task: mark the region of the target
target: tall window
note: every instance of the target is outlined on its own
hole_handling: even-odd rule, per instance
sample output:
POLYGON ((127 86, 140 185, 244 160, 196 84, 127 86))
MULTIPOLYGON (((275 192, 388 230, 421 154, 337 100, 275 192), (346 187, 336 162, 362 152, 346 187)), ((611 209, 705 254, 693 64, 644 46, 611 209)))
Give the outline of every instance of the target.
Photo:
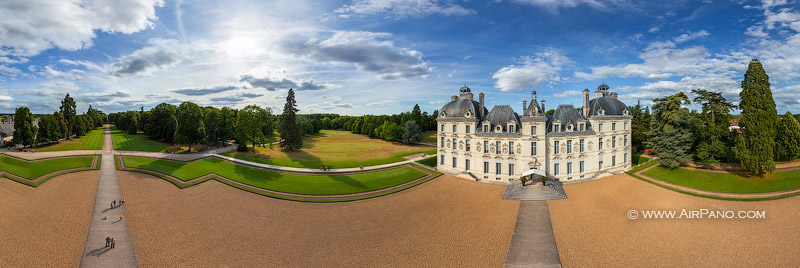
POLYGON ((515 132, 515 125, 509 125, 508 127, 509 131, 507 132, 515 132))
POLYGON ((613 136, 612 139, 612 146, 610 147, 615 148, 616 146, 616 136, 613 136))
POLYGON ((483 173, 489 173, 489 163, 486 159, 483 164, 483 173))
POLYGON ((628 144, 628 136, 626 135, 624 135, 624 146, 627 146, 628 144))
POLYGON ((514 153, 514 143, 513 141, 509 141, 509 154, 513 155, 514 153))
POLYGON ((488 141, 484 141, 483 148, 484 146, 484 153, 489 153, 489 150, 488 141))
POLYGON ((612 155, 612 166, 616 166, 616 155, 614 155, 616 154, 612 155))
POLYGON ((453 137, 452 142, 453 149, 457 149, 457 140, 458 139, 454 138, 453 137))
POLYGON ((554 154, 559 154, 560 152, 559 145, 559 141, 554 141, 554 154))
POLYGON ((457 132, 457 126, 455 123, 452 127, 452 132, 455 132, 453 133, 457 132))
POLYGON ((553 172, 555 176, 559 175, 559 169, 560 163, 556 162, 555 164, 554 162, 554 172, 553 172))
POLYGON ((585 171, 585 164, 584 164, 585 162, 582 158, 579 163, 579 171, 580 173, 584 173, 585 171))
POLYGON ((584 123, 580 123, 579 126, 579 131, 584 131, 584 123))
POLYGON ((628 153, 626 152, 624 153, 623 164, 626 164, 628 161, 628 153))
POLYGON ((470 141, 468 138, 465 142, 466 150, 468 153, 470 150, 470 141))
POLYGON ((508 174, 509 176, 514 175, 514 165, 513 163, 509 163, 508 174))
POLYGON ((567 164, 567 169, 566 173, 569 175, 570 174, 572 174, 572 161, 568 161, 567 164))
POLYGON ((599 138, 599 142, 598 149, 601 150, 603 149, 603 138, 599 138))
POLYGON ((501 164, 502 163, 498 162, 496 164, 496 174, 499 175, 501 174, 501 164))
POLYGON ((579 142, 579 152, 583 153, 584 151, 584 139, 580 139, 579 142))
POLYGON ((603 166, 603 162, 602 157, 598 164, 598 170, 602 170, 603 166))
POLYGON ((441 154, 440 158, 439 156, 440 161, 440 165, 444 165, 445 163, 445 158, 444 154, 441 154))
POLYGON ((616 123, 612 123, 612 131, 615 131, 616 129, 616 123))
POLYGON ((598 126, 598 131, 601 132, 603 131, 603 123, 599 123, 598 126))
POLYGON ((483 132, 489 132, 488 127, 488 125, 484 125, 483 128, 483 132))
POLYGON ((466 133, 470 133, 470 129, 471 127, 472 126, 468 125, 466 127, 466 133))
POLYGON ((536 135, 537 127, 535 126, 531 126, 531 135, 536 135))
POLYGON ((465 170, 469 171, 470 169, 470 159, 468 158, 466 159, 465 160, 465 170))
POLYGON ((452 157, 452 167, 455 168, 457 167, 457 159, 454 155, 454 157, 452 157))
POLYGON ((566 150, 568 154, 571 153, 572 153, 572 140, 567 140, 567 146, 566 150))
POLYGON ((502 150, 501 149, 501 143, 500 141, 496 141, 496 152, 494 153, 499 154, 501 154, 502 150))
POLYGON ((445 130, 445 126, 443 123, 440 128, 440 131, 444 132, 445 130))
POLYGON ((445 137, 441 137, 441 147, 445 147, 445 137))
POLYGON ((535 142, 531 142, 531 155, 534 156, 536 155, 537 147, 537 142, 533 141, 535 142))

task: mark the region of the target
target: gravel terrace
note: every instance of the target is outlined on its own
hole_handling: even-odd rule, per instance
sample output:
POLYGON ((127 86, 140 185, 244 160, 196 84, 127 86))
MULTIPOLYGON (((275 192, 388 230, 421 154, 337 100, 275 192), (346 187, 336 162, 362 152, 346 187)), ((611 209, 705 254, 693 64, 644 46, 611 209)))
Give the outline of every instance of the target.
POLYGON ((800 220, 800 196, 770 201, 749 202, 717 200, 684 195, 651 184, 623 174, 591 182, 563 185, 570 198, 549 201, 551 219, 560 257, 564 267, 797 267, 800 263, 800 234, 798 227, 800 220), (679 214, 682 209, 691 210, 703 209, 729 211, 753 210, 766 211, 766 219, 643 219, 641 212, 638 219, 630 220, 627 215, 629 210, 677 210, 679 214))
POLYGON ((181 190, 168 182, 145 174, 119 171, 120 189, 126 200, 125 209, 138 263, 142 267, 223 267, 262 266, 285 267, 500 267, 504 263, 512 235, 520 202, 500 199, 505 186, 470 182, 445 175, 416 187, 392 195, 360 201, 330 204, 305 203, 279 200, 248 193, 214 181, 181 190))
POLYGON ((51 179, 37 188, 31 187, 0 177, 0 267, 78 267, 80 264, 94 201, 98 181, 99 171, 84 171, 59 176, 51 179))

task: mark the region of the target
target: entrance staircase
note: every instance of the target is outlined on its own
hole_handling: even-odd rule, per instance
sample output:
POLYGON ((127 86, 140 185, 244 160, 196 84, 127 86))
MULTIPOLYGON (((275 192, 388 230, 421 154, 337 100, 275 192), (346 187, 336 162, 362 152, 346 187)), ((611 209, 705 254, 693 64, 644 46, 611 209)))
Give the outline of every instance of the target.
POLYGON ((563 199, 567 198, 566 194, 562 187, 562 183, 558 181, 548 179, 543 187, 542 182, 532 183, 524 186, 518 181, 511 182, 507 187, 502 197, 503 199, 516 200, 548 200, 563 199))

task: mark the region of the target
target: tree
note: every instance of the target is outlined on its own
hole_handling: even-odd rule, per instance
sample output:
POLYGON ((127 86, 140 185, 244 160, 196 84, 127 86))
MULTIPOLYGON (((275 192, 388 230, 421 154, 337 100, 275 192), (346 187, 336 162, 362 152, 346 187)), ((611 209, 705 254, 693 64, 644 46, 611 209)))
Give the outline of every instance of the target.
POLYGON ((280 137, 281 137, 280 146, 284 151, 295 151, 300 149, 303 145, 302 137, 303 131, 302 126, 298 125, 296 121, 296 113, 297 111, 294 91, 290 88, 286 99, 286 103, 283 110, 283 114, 281 116, 281 124, 279 129, 280 137))
POLYGON ((630 109, 632 117, 631 136, 632 141, 632 145, 639 150, 643 149, 644 142, 647 140, 647 134, 650 130, 650 115, 648 107, 641 107, 640 101, 637 101, 637 105, 634 106, 630 109))
POLYGON ((387 125, 384 125, 382 134, 381 135, 385 140, 390 141, 396 141, 400 140, 401 136, 402 136, 403 130, 397 123, 392 122, 387 125))
POLYGON ((223 145, 225 145, 227 141, 231 140, 235 138, 236 116, 235 111, 227 107, 223 107, 219 113, 219 121, 218 138, 223 141, 223 145))
POLYGON ((37 143, 47 143, 55 141, 58 141, 60 136, 58 124, 55 117, 52 115, 44 115, 39 119, 38 124, 38 132, 36 136, 37 143))
POLYGON ((331 119, 328 117, 324 117, 321 121, 321 128, 324 129, 334 129, 331 126, 331 119))
POLYGON ((14 128, 15 128, 12 141, 16 144, 21 144, 25 147, 33 145, 35 142, 35 136, 38 131, 37 127, 33 125, 33 115, 30 111, 28 107, 21 107, 16 109, 15 114, 14 121, 14 128))
POLYGON ((776 168, 774 161, 774 151, 776 131, 777 113, 775 104, 770 87, 769 78, 758 59, 752 59, 741 83, 740 102, 741 117, 739 124, 743 132, 742 141, 738 141, 735 149, 736 155, 739 159, 742 166, 752 174, 762 174, 766 172, 774 172, 776 168))
POLYGON ((55 119, 57 127, 57 130, 59 134, 58 138, 60 139, 67 138, 69 134, 68 125, 66 120, 64 116, 59 112, 55 112, 53 115, 55 119))
POLYGON ((705 162, 716 162, 716 159, 725 155, 725 148, 721 140, 729 135, 729 112, 736 107, 727 101, 720 93, 697 89, 691 91, 698 96, 694 98, 694 102, 702 104, 702 113, 699 117, 699 122, 701 126, 701 130, 697 136, 701 138, 699 142, 707 144, 702 146, 703 152, 703 157, 700 157, 700 147, 698 147, 698 157, 705 162))
POLYGON ((647 134, 650 139, 644 143, 654 148, 659 158, 659 163, 663 166, 669 168, 676 168, 682 163, 688 163, 691 159, 689 152, 692 145, 691 118, 688 109, 680 107, 683 105, 687 105, 691 103, 687 96, 682 92, 677 93, 677 94, 663 98, 658 98, 654 99, 653 109, 654 117, 651 124, 651 131, 647 134))
POLYGON ((417 124, 418 126, 421 124, 422 120, 422 115, 421 110, 418 104, 415 104, 415 105, 412 110, 411 115, 412 119, 410 120, 414 120, 417 124))
POLYGON ((178 125, 175 132, 175 141, 181 144, 187 144, 189 152, 191 152, 191 145, 202 142, 206 135, 203 119, 203 111, 201 107, 194 103, 190 102, 184 102, 177 108, 176 115, 178 125))
POLYGON ((219 116, 218 109, 214 108, 210 108, 206 110, 204 123, 206 132, 206 138, 207 142, 215 144, 219 141, 219 116))
POLYGON ((800 124, 790 112, 787 112, 778 124, 775 145, 775 158, 781 160, 792 160, 800 157, 800 124))
POLYGON ((237 119, 236 132, 237 133, 236 138, 239 141, 240 145, 248 143, 252 144, 254 150, 256 145, 265 143, 267 140, 264 134, 263 128, 269 119, 268 112, 256 105, 249 105, 239 111, 237 119))
POLYGON ((546 115, 553 115, 555 111, 554 109, 550 109, 546 111, 545 114, 546 115))
POLYGON ((127 130, 128 134, 135 135, 137 134, 138 130, 137 125, 138 125, 136 113, 135 111, 126 111, 123 118, 124 119, 122 125, 123 129, 127 130))
POLYGON ((85 117, 85 116, 80 115, 75 117, 75 124, 74 133, 76 137, 80 137, 85 135, 87 133, 90 126, 87 125, 88 123, 85 117))
POLYGON ((413 120, 411 120, 406 122, 403 128, 402 142, 407 144, 414 143, 421 141, 422 135, 422 131, 418 124, 413 120))
POLYGON ((76 106, 74 99, 67 93, 65 97, 61 102, 60 111, 64 117, 67 123, 68 131, 67 138, 70 139, 74 131, 75 126, 76 106))

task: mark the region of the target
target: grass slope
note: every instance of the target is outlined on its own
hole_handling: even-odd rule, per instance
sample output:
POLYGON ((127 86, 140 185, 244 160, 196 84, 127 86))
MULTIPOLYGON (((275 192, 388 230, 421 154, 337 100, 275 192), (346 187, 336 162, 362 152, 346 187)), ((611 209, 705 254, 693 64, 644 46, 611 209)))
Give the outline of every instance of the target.
POLYGON ((211 173, 215 173, 235 181, 261 188, 289 193, 313 195, 325 195, 344 194, 364 192, 390 187, 420 178, 426 174, 417 170, 407 167, 390 170, 364 174, 320 176, 285 174, 252 168, 234 164, 214 158, 208 158, 203 160, 187 163, 182 163, 148 158, 130 157, 124 157, 123 161, 127 167, 145 169, 171 175, 180 179, 186 181, 211 173))
POLYGON ((432 167, 436 167, 438 163, 437 160, 437 156, 433 156, 416 162, 432 167))
POLYGON ((15 158, 2 155, 0 155, 0 171, 5 171, 24 178, 31 180, 35 179, 46 174, 62 170, 81 167, 90 167, 92 163, 93 157, 90 156, 54 159, 32 162, 21 161, 15 158))
POLYGON ((426 131, 422 133, 422 137, 421 142, 424 143, 433 144, 437 144, 437 132, 435 131, 426 131))
POLYGON ((136 135, 130 135, 125 131, 117 129, 116 126, 111 126, 112 139, 115 150, 134 151, 163 152, 170 146, 164 143, 153 140, 141 132, 136 135))
POLYGON ((667 169, 659 166, 645 172, 642 174, 667 182, 702 190, 729 193, 761 193, 781 191, 800 188, 800 170, 796 170, 783 172, 777 172, 763 178, 755 176, 751 177, 738 174, 718 173, 707 172, 691 170, 681 168, 671 169, 667 169))
POLYGON ((84 136, 76 139, 60 141, 59 143, 33 149, 37 152, 61 151, 78 150, 101 150, 103 145, 104 128, 101 127, 91 131, 84 136))
POLYGON ((651 159, 647 156, 646 156, 639 154, 633 154, 631 160, 632 164, 634 165, 638 165, 646 162, 650 160, 651 159))
POLYGON ((295 152, 284 152, 277 145, 272 148, 265 148, 257 147, 257 152, 253 153, 229 152, 222 154, 231 157, 254 162, 282 166, 308 168, 318 168, 323 165, 327 165, 333 168, 343 168, 378 165, 404 161, 406 156, 419 153, 436 154, 436 149, 429 146, 415 145, 406 145, 389 142, 378 139, 370 139, 366 136, 354 134, 346 131, 339 131, 323 130, 319 135, 304 137, 304 144, 302 150, 295 152))

